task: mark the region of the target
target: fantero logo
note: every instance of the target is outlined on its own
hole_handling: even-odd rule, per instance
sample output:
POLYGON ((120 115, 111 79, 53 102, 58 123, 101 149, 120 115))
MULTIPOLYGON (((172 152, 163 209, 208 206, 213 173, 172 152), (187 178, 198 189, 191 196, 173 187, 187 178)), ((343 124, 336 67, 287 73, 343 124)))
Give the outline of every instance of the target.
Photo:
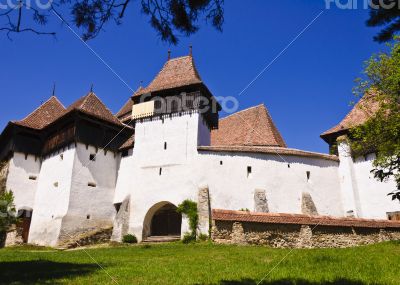
POLYGON ((327 9, 331 9, 334 7, 344 10, 367 9, 384 9, 390 10, 395 8, 400 9, 400 1, 398 0, 325 0, 325 8, 327 9))

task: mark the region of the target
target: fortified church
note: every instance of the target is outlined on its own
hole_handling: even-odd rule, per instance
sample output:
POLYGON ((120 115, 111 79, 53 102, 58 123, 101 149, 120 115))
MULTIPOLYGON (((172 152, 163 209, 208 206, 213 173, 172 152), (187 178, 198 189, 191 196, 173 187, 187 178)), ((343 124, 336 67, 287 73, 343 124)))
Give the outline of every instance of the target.
POLYGON ((320 137, 329 144, 330 155, 288 148, 265 106, 261 104, 219 119, 221 108, 201 78, 191 55, 169 59, 147 87, 138 89, 117 114, 113 114, 92 91, 66 108, 54 95, 22 120, 10 121, 0 136, 1 182, 14 193, 16 207, 23 221, 8 238, 39 245, 56 246, 89 232, 104 229, 112 231, 111 240, 120 241, 125 234, 133 234, 141 241, 151 240, 155 236, 179 237, 189 230, 187 219, 176 212, 176 206, 186 199, 197 201, 200 219, 199 231, 208 234, 213 209, 235 210, 246 209, 252 212, 298 214, 314 216, 348 217, 393 220, 400 208, 398 203, 390 201, 386 194, 396 188, 393 181, 377 182, 370 174, 374 153, 359 157, 353 157, 348 142, 347 135, 350 128, 363 122, 369 117, 364 109, 373 110, 374 104, 365 96, 338 125, 323 133, 320 137))

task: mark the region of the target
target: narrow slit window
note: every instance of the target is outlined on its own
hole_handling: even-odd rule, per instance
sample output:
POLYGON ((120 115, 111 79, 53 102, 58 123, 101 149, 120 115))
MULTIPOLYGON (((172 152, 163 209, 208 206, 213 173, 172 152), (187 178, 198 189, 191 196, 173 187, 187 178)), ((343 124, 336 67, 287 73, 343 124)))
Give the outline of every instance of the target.
POLYGON ((88 185, 89 187, 93 187, 93 188, 97 186, 96 183, 92 182, 89 182, 88 185))
POLYGON ((63 160, 64 159, 64 155, 62 154, 60 154, 60 160, 63 160))
POLYGON ((29 175, 29 180, 37 180, 37 176, 32 176, 34 175, 30 176, 29 175))
POLYGON ((92 216, 88 215, 86 217, 87 219, 91 219, 89 218, 92 216))
POLYGON ((160 168, 159 170, 159 174, 161 177, 162 173, 162 168, 160 168))
POLYGON ((220 161, 220 165, 223 165, 223 161, 220 161))
POLYGON ((251 166, 247 166, 247 177, 249 178, 251 176, 252 172, 252 167, 251 166))
POLYGON ((96 154, 90 154, 89 158, 91 162, 92 161, 96 161, 96 154))
POLYGON ((167 150, 167 142, 164 142, 164 150, 167 150))
POLYGON ((307 181, 311 180, 310 179, 311 172, 310 171, 306 171, 307 181))

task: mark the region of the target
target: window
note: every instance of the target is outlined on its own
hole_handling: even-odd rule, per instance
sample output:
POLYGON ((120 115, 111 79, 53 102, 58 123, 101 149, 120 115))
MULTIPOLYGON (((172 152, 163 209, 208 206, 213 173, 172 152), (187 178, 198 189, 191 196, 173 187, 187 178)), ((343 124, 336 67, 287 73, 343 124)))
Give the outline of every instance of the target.
POLYGON ((291 164, 286 165, 288 166, 288 168, 292 167, 289 165, 291 164))
POLYGON ((92 161, 96 161, 96 154, 90 154, 89 158, 91 162, 92 161))
POLYGON ((89 215, 87 215, 86 218, 89 219, 92 217, 89 215))
POLYGON ((55 185, 53 186, 57 188, 59 185, 58 181, 57 183, 56 181, 53 185, 55 185))
POLYGON ((162 168, 160 168, 159 170, 159 174, 161 177, 162 173, 162 168))
POLYGON ((223 165, 223 161, 220 161, 220 165, 223 165))
POLYGON ((89 182, 88 185, 90 187, 96 187, 97 186, 96 183, 92 182, 89 182))
POLYGON ((310 171, 306 171, 307 181, 311 180, 310 179, 310 175, 311 175, 310 171))
POLYGON ((253 167, 249 166, 247 168, 247 177, 249 178, 251 176, 252 172, 252 168, 253 167))
POLYGON ((167 150, 167 142, 164 142, 164 150, 167 150))
POLYGON ((63 160, 64 159, 64 155, 62 154, 60 154, 60 160, 63 160))
POLYGON ((29 176, 29 180, 37 180, 37 176, 29 176))

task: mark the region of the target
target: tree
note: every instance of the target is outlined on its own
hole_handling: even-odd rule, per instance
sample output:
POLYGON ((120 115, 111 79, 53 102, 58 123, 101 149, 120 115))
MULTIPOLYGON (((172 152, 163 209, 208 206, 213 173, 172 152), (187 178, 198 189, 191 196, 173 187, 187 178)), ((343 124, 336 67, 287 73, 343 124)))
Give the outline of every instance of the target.
POLYGON ((386 42, 392 40, 395 34, 400 31, 400 0, 371 0, 370 9, 370 16, 367 21, 367 25, 371 27, 376 27, 385 26, 374 38, 375 41, 382 42, 386 42))
POLYGON ((373 95, 370 99, 374 101, 378 106, 377 110, 366 123, 352 129, 350 133, 352 140, 352 150, 356 156, 365 154, 372 151, 376 153, 376 158, 373 163, 374 168, 371 171, 377 180, 385 181, 393 177, 398 188, 390 194, 393 200, 398 199, 400 202, 400 94, 400 39, 396 37, 394 42, 387 45, 391 48, 389 52, 381 52, 372 56, 366 63, 364 74, 364 79, 360 79, 354 91, 357 96, 366 94, 373 95))
MULTIPOLYGON (((113 20, 120 25, 127 9, 133 1, 129 0, 13 0, 18 2, 14 5, 10 5, 12 1, 7 1, 8 5, 0 4, 0 19, 4 20, 3 26, 0 26, 0 30, 6 33, 9 38, 12 33, 18 33, 29 32, 41 35, 51 35, 55 36, 55 32, 44 31, 42 27, 48 24, 49 17, 55 17, 60 19, 67 24, 71 23, 77 27, 83 30, 82 39, 86 41, 95 38, 103 29, 104 25, 113 20), (33 18, 33 26, 24 26, 24 23, 28 20, 28 16, 33 18), (68 11, 72 16, 71 21, 67 21, 62 11, 68 11), (45 1, 49 1, 47 4, 41 4, 45 1)), ((204 20, 209 23, 218 30, 222 32, 222 27, 224 20, 224 13, 223 8, 224 0, 141 0, 141 4, 142 12, 149 17, 149 21, 151 25, 158 33, 162 40, 174 44, 178 43, 178 33, 188 36, 199 30, 199 21, 204 20)))
POLYGON ((12 192, 10 191, 5 191, 5 189, 0 189, 0 248, 4 246, 7 233, 13 225, 15 225, 18 221, 16 213, 16 210, 13 201, 14 201, 14 197, 12 192))

